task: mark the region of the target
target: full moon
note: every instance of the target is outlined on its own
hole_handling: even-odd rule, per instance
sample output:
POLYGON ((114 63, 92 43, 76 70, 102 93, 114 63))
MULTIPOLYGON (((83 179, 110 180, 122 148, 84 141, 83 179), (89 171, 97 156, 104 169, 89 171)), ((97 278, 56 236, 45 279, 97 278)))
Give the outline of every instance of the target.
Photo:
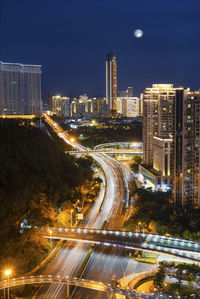
POLYGON ((143 35, 143 31, 140 29, 138 29, 134 31, 134 36, 137 38, 141 38, 143 35))

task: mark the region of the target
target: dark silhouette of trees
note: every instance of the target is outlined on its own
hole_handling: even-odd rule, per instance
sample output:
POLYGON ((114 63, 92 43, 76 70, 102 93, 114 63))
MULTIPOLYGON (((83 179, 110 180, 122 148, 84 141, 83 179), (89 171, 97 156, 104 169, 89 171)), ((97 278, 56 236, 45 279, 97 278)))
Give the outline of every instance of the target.
POLYGON ((199 278, 200 273, 200 269, 199 265, 195 264, 180 263, 163 261, 159 263, 159 267, 157 272, 154 278, 154 286, 159 289, 165 288, 164 286, 164 282, 167 275, 171 277, 176 278, 177 282, 173 283, 167 284, 167 291, 170 291, 177 295, 181 296, 194 294, 197 290, 193 289, 192 287, 194 282, 198 280, 199 278), (189 285, 189 288, 186 284, 186 281, 189 285))
POLYGON ((40 237, 40 233, 34 229, 34 226, 42 226, 53 225, 57 223, 57 216, 64 202, 75 201, 74 194, 74 190, 81 187, 87 181, 92 181, 93 172, 91 168, 92 162, 86 159, 76 159, 68 155, 46 134, 40 129, 25 121, 21 122, 14 120, 0 120, 0 219, 1 223, 0 236, 0 263, 3 265, 6 260, 11 259, 16 268, 16 272, 23 272, 30 268, 37 263, 49 248, 48 241, 40 237))
POLYGON ((174 205, 171 199, 171 194, 168 192, 161 192, 159 191, 155 192, 149 191, 145 189, 137 189, 135 193, 135 208, 134 212, 132 216, 125 224, 128 229, 136 229, 137 223, 142 222, 144 227, 148 228, 153 225, 157 233, 164 235, 169 234, 178 237, 182 237, 186 239, 196 240, 200 240, 200 209, 191 207, 185 210, 177 210, 174 205))

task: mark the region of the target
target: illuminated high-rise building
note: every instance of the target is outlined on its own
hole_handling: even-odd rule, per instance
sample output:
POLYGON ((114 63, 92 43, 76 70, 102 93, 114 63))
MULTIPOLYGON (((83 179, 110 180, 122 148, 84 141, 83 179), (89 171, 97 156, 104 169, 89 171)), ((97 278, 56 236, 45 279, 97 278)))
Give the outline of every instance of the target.
POLYGON ((41 113, 41 65, 27 65, 16 63, 8 63, 0 62, 0 115, 35 115, 39 116, 41 113))
POLYGON ((173 192, 175 204, 180 207, 183 206, 187 206, 191 205, 200 206, 200 177, 199 173, 200 169, 200 90, 195 91, 191 91, 188 89, 181 89, 177 89, 174 110, 174 115, 173 124, 174 128, 173 149, 173 157, 172 155, 173 163, 173 192))
POLYGON ((55 96, 53 96, 50 100, 50 109, 52 113, 56 115, 56 116, 69 118, 70 116, 70 112, 71 102, 69 97, 63 97, 59 95, 55 96))
POLYGON ((153 138, 157 136, 163 139, 166 138, 171 138, 173 133, 173 106, 175 99, 175 89, 172 84, 154 84, 151 88, 146 89, 143 95, 143 156, 143 163, 148 166, 153 166, 153 160, 154 140, 153 138))
POLYGON ((108 53, 106 57, 106 102, 108 106, 109 114, 110 116, 115 115, 117 107, 117 63, 115 54, 111 53, 108 53))
POLYGON ((144 155, 143 159, 145 164, 139 168, 145 179, 155 183, 151 186, 156 189, 167 189, 171 186, 175 206, 179 207, 196 206, 200 206, 200 90, 192 91, 188 88, 179 87, 174 89, 172 85, 165 85, 155 85, 150 89, 146 89, 144 93, 143 128, 143 143, 144 155))
POLYGON ((140 99, 136 97, 130 97, 126 96, 128 97, 117 97, 117 107, 116 111, 118 115, 123 115, 121 116, 129 118, 134 117, 139 117, 140 115, 140 99))

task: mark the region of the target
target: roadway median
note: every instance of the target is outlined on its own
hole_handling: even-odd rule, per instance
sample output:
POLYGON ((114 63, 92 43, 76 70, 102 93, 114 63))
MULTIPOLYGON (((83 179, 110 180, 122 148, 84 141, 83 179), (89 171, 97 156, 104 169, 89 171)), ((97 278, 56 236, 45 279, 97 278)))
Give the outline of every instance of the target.
POLYGON ((107 179, 104 171, 101 165, 93 158, 92 158, 94 162, 98 167, 100 170, 100 171, 102 174, 104 178, 105 184, 105 190, 103 199, 100 206, 99 211, 101 211, 106 195, 107 185, 107 179))

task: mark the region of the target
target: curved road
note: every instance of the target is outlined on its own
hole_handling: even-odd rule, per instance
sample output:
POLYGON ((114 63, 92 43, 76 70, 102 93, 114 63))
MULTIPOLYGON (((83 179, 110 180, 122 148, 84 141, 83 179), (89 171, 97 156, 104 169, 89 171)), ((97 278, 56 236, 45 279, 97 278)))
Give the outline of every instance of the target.
MULTIPOLYGON (((123 174, 121 167, 117 161, 103 154, 96 154, 92 153, 91 155, 101 166, 106 176, 107 184, 107 188, 104 202, 101 208, 101 211, 99 211, 103 198, 103 194, 101 194, 87 215, 84 221, 84 227, 93 228, 97 229, 101 227, 105 220, 110 221, 112 228, 119 228, 123 220, 123 215, 119 217, 119 223, 115 218, 118 210, 122 211, 124 206, 124 200, 127 201, 128 193, 126 180, 123 174), (112 216, 114 212, 114 218, 112 216)), ((71 241, 66 243, 65 247, 60 250, 60 251, 46 269, 44 273, 65 276, 75 276, 80 266, 83 262, 88 252, 90 245, 80 242, 79 243, 71 241)), ((41 287, 34 298, 65 298, 66 294, 66 287, 62 285, 56 285, 52 284, 48 286, 41 287)), ((86 151, 85 147, 70 141, 71 137, 68 133, 64 132, 62 128, 49 117, 45 115, 45 119, 54 130, 64 141, 80 151, 86 151)))

